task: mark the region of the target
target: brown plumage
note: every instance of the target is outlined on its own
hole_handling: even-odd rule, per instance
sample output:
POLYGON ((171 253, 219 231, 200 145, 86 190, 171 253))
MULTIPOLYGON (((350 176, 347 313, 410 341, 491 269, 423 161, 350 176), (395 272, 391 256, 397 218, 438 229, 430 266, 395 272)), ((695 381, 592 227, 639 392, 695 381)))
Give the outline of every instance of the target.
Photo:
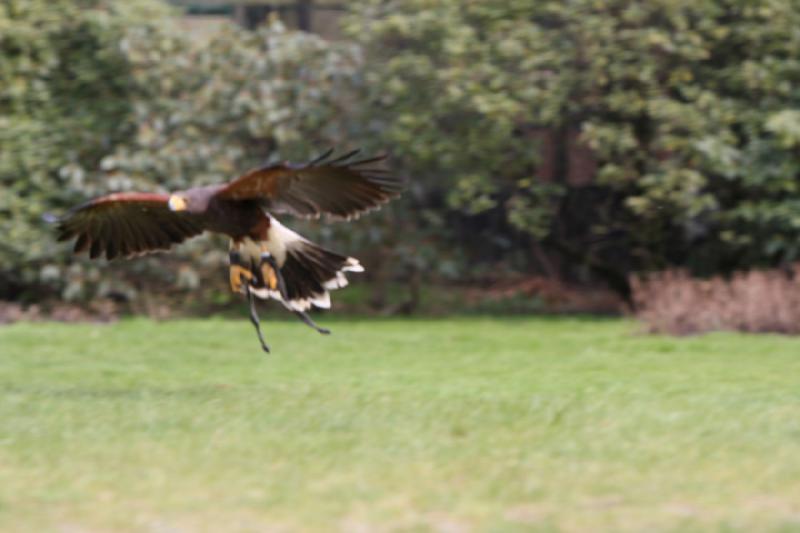
POLYGON ((168 206, 169 195, 148 193, 114 193, 88 202, 72 210, 58 225, 59 240, 67 240, 77 236, 73 252, 88 251, 91 258, 97 258, 104 254, 110 260, 119 257, 127 257, 160 250, 167 250, 173 245, 200 234, 206 229, 204 220, 193 213, 171 211, 168 206))
POLYGON ((75 252, 89 250, 92 259, 104 254, 109 259, 131 256, 164 249, 206 231, 219 232, 236 239, 248 236, 257 237, 255 228, 264 218, 263 211, 276 214, 285 213, 306 218, 316 218, 323 214, 331 218, 348 220, 374 209, 398 195, 402 188, 402 182, 382 169, 366 167, 385 159, 378 157, 348 162, 357 152, 326 162, 329 152, 315 161, 301 166, 286 163, 254 169, 226 184, 188 189, 171 195, 148 193, 115 193, 92 200, 72 210, 59 224, 59 240, 67 240, 77 236, 75 252), (186 209, 171 210, 168 203, 172 196, 186 202, 186 209))
POLYGON ((254 198, 266 198, 265 208, 272 213, 286 213, 307 218, 317 218, 323 213, 335 219, 354 219, 367 211, 375 209, 398 194, 402 184, 385 170, 368 166, 381 162, 385 157, 377 157, 359 160, 348 164, 344 163, 359 152, 355 151, 321 165, 317 163, 330 155, 330 151, 317 160, 301 167, 288 164, 255 169, 232 181, 218 192, 218 197, 231 200, 244 200, 254 198))
MULTIPOLYGON (((328 290, 343 287, 347 282, 342 272, 363 270, 357 260, 321 248, 285 227, 272 216, 278 212, 306 218, 316 218, 323 214, 334 220, 350 220, 378 207, 401 193, 403 182, 378 166, 385 157, 354 160, 357 150, 332 160, 329 151, 312 162, 301 165, 287 163, 256 168, 227 183, 190 189, 169 194, 139 193, 115 193, 92 200, 73 209, 58 222, 58 240, 76 239, 74 252, 88 251, 91 258, 105 256, 108 260, 163 250, 206 231, 225 234, 231 238, 231 286, 234 291, 278 300, 315 328, 304 312, 313 306, 326 307, 330 305, 328 290)), ((251 317, 257 322, 253 307, 251 317)))

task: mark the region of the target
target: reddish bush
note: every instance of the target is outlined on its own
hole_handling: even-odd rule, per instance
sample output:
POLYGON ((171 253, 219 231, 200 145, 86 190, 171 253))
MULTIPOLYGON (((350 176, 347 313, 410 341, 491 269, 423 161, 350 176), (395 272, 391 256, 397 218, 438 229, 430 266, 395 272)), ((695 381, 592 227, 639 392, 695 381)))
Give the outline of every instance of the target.
POLYGON ((649 332, 683 335, 719 330, 730 330, 748 332, 770 332, 790 334, 800 334, 800 262, 790 271, 774 269, 736 273, 729 278, 715 277, 708 279, 696 279, 683 270, 671 270, 642 277, 631 279, 636 316, 644 322, 649 332))

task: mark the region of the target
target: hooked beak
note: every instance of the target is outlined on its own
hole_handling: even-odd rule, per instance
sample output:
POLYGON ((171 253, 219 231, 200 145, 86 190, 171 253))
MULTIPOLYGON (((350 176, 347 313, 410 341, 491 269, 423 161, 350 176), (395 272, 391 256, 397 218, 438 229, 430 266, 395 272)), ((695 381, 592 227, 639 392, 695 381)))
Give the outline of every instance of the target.
POLYGON ((186 211, 187 207, 185 199, 177 195, 170 195, 168 202, 168 206, 171 211, 186 211))

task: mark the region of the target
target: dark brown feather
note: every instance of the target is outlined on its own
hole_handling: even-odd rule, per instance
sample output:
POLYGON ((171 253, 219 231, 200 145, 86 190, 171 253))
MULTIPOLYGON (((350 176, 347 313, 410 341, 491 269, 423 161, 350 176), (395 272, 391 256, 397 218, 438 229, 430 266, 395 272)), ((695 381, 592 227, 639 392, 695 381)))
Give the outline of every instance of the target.
POLYGON ((306 165, 281 164, 254 169, 231 182, 217 193, 218 198, 232 200, 259 200, 269 211, 277 213, 286 212, 300 217, 314 218, 324 214, 336 219, 351 219, 376 208, 400 194, 404 186, 403 181, 388 174, 386 170, 373 168, 375 163, 385 160, 385 156, 373 157, 352 161, 358 150, 330 160, 331 150, 306 165))
POLYGON ((287 250, 286 260, 281 267, 281 273, 284 279, 288 300, 295 300, 318 297, 325 293, 324 283, 329 280, 334 279, 339 271, 347 264, 349 258, 307 242, 301 249, 293 250, 287 250))
POLYGON ((116 257, 127 257, 136 254, 168 249, 172 244, 176 244, 201 233, 207 228, 203 216, 184 212, 172 212, 168 206, 168 195, 141 193, 118 193, 95 199, 76 208, 60 221, 58 226, 59 240, 65 240, 77 237, 74 251, 79 252, 89 249, 90 258, 96 258, 104 254, 110 260, 116 257))

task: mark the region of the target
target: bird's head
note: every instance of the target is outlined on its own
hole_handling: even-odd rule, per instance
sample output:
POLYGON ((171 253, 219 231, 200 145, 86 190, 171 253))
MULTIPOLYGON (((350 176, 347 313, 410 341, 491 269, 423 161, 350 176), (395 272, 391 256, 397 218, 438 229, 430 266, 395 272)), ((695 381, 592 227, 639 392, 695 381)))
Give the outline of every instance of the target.
POLYGON ((168 204, 169 210, 178 212, 182 211, 187 211, 189 203, 187 198, 184 194, 180 193, 174 193, 169 197, 168 204))
POLYGON ((171 211, 180 212, 184 211, 192 213, 202 213, 207 210, 210 200, 220 187, 215 186, 210 187, 202 187, 189 189, 185 191, 179 191, 171 194, 168 200, 168 206, 171 211))

